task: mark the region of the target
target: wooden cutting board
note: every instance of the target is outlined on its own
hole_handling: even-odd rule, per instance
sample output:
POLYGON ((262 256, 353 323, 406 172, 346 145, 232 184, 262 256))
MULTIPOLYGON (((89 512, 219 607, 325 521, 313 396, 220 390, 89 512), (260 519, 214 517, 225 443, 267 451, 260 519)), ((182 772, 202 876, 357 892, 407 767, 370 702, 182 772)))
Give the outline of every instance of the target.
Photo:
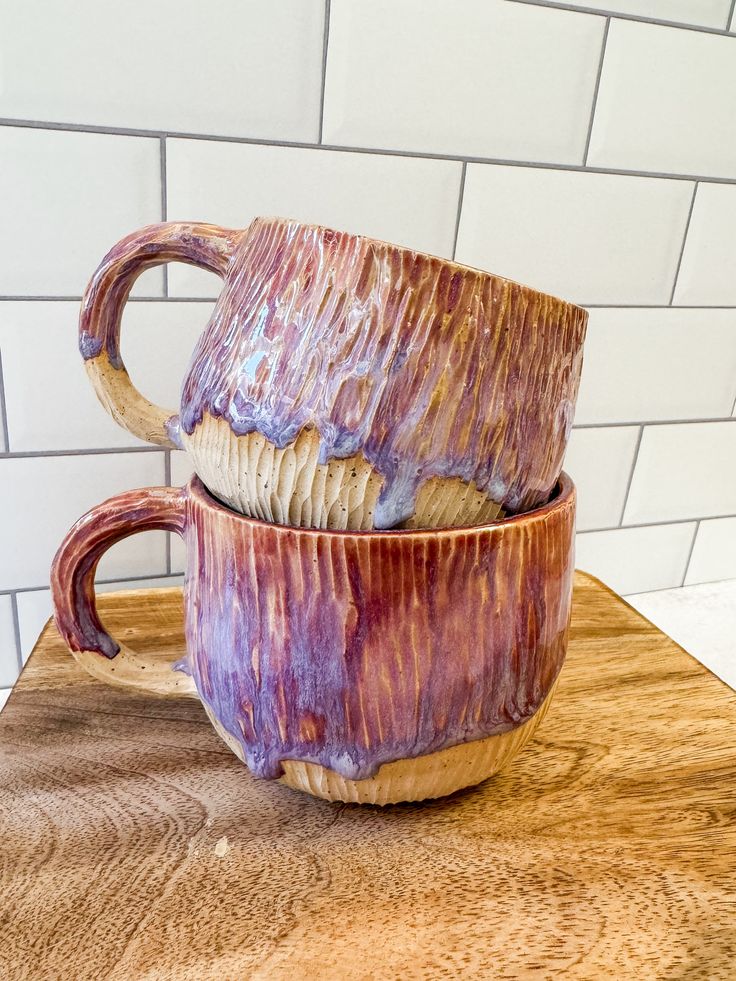
MULTIPOLYGON (((386 809, 323 803, 273 783, 256 781, 215 736, 198 702, 142 696, 104 687, 79 670, 50 624, 45 629, 0 719, 0 976, 4 979, 277 979, 704 978, 736 978, 736 694, 600 583, 578 573, 569 654, 552 708, 537 737, 510 769, 480 787, 445 800, 386 809)), ((182 646, 181 595, 177 589, 108 594, 99 599, 102 616, 115 635, 135 647, 168 656, 182 646)))

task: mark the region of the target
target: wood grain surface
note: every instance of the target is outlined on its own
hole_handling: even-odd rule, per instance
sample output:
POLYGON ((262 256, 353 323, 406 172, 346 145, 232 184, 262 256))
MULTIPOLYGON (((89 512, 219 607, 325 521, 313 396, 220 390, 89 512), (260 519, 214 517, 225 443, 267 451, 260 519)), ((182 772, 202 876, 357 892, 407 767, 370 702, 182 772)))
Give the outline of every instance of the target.
MULTIPOLYGON (((447 799, 385 809, 323 803, 278 784, 254 779, 216 737, 197 701, 140 695, 106 687, 80 670, 48 625, 0 719, 0 973, 2 979, 242 979, 735 978, 736 967, 736 694, 603 586, 578 573, 569 654, 549 715, 533 741, 509 769, 480 787, 447 799)), ((101 616, 121 642, 166 658, 182 643, 181 600, 177 589, 100 596, 101 616)))

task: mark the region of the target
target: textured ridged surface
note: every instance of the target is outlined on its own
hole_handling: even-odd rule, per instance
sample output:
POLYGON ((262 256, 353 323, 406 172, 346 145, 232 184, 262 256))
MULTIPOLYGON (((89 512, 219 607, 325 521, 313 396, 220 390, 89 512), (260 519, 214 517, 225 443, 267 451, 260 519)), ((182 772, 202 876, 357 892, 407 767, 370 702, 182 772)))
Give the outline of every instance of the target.
MULTIPOLYGON (((279 780, 288 786, 326 800, 383 806, 388 804, 423 800, 441 797, 478 784, 501 770, 524 748, 546 716, 557 682, 556 680, 543 704, 533 717, 510 731, 449 747, 426 755, 383 764, 374 777, 358 780, 347 779, 340 774, 319 765, 295 760, 282 760, 284 774, 279 780)), ((240 759, 244 759, 241 745, 221 725, 211 711, 205 706, 210 722, 223 740, 240 759)))
MULTIPOLYGON (((383 480, 361 454, 345 459, 332 459, 325 464, 319 464, 320 437, 314 428, 302 430, 293 444, 280 450, 258 432, 236 436, 226 422, 206 414, 191 436, 182 432, 182 440, 191 457, 198 462, 198 474, 208 488, 217 487, 217 498, 244 514, 267 521, 295 526, 349 530, 369 530, 374 528, 374 513, 383 480)), ((431 478, 420 485, 413 516, 401 524, 403 528, 446 527, 488 523, 499 516, 499 506, 458 478, 431 478)))
MULTIPOLYGON (((574 413, 587 314, 573 305, 492 275, 371 239, 280 219, 256 219, 243 234, 208 226, 157 225, 116 246, 104 260, 83 301, 80 347, 102 400, 110 407, 108 366, 124 372, 119 350, 120 315, 137 267, 175 258, 202 264, 224 276, 224 286, 211 319, 196 348, 182 392, 180 429, 190 436, 207 415, 223 419, 237 437, 257 431, 279 450, 293 444, 304 430, 315 430, 320 436, 319 463, 361 455, 381 478, 381 490, 372 515, 375 528, 391 528, 413 517, 418 489, 430 478, 458 478, 509 513, 521 512, 546 501, 558 477, 574 413)), ((189 444, 195 470, 215 476, 228 470, 225 458, 207 460, 209 440, 189 444)), ((182 442, 178 423, 159 410, 157 437, 182 442)), ((131 427, 144 413, 117 408, 116 418, 131 427)), ((268 488, 259 487, 247 510, 254 512, 268 488)), ((228 494, 210 479, 207 486, 224 500, 228 494)), ((129 399, 142 398, 128 387, 129 399)))
POLYGON ((352 781, 374 777, 384 763, 422 756, 445 748, 512 731, 536 714, 553 686, 565 657, 573 570, 574 488, 564 474, 553 502, 529 515, 469 529, 367 533, 350 533, 290 528, 249 519, 215 503, 196 477, 181 493, 171 488, 131 491, 99 506, 79 521, 59 550, 51 573, 58 627, 72 650, 103 654, 115 665, 117 645, 99 624, 92 600, 93 567, 105 548, 134 530, 161 526, 184 535, 187 548, 185 607, 188 656, 182 667, 193 676, 199 697, 240 749, 251 770, 261 777, 279 778, 285 758, 318 764, 352 781))

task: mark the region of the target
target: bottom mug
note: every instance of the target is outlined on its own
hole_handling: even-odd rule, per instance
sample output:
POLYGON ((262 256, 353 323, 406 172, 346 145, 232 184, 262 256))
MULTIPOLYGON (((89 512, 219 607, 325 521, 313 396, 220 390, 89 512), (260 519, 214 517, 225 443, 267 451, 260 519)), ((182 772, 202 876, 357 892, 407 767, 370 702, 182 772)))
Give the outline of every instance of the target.
POLYGON ((571 479, 563 473, 549 503, 531 512, 475 527, 400 531, 331 531, 269 524, 232 511, 213 498, 196 476, 185 488, 150 488, 126 492, 95 507, 74 525, 54 558, 51 580, 57 628, 77 659, 94 677, 157 693, 199 697, 217 733, 256 776, 274 779, 328 800, 386 804, 442 796, 483 781, 509 762, 532 736, 547 711, 566 652, 572 594, 575 491, 571 479), (135 532, 152 529, 174 531, 186 541, 187 568, 184 590, 186 657, 169 665, 138 654, 109 637, 95 610, 94 575, 99 559, 111 545, 135 532))

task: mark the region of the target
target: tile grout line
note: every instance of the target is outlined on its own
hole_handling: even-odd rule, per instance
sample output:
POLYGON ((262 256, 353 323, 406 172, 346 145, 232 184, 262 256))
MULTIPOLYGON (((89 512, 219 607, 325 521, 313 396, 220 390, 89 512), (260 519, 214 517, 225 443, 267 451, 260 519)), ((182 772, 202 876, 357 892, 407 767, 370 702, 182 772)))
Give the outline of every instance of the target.
POLYGON ((447 154, 438 152, 305 142, 170 131, 150 130, 137 130, 44 121, 18 120, 0 117, 0 126, 125 136, 156 139, 165 138, 249 145, 351 153, 442 161, 477 163, 486 165, 560 171, 564 172, 634 177, 659 180, 705 181, 718 184, 736 185, 736 177, 724 177, 707 174, 685 174, 670 172, 589 166, 548 161, 527 161, 515 159, 478 156, 470 154, 447 154))
MULTIPOLYGON (((83 456, 112 455, 124 455, 142 453, 165 453, 169 452, 156 445, 150 446, 123 446, 79 448, 26 450, 22 451, 0 451, 0 459, 29 459, 83 456)), ((736 408, 736 402, 731 415, 715 417, 683 418, 644 420, 628 420, 577 424, 572 427, 573 431, 641 427, 681 426, 732 423, 736 424, 736 416, 732 415, 736 408)))
POLYGON ((562 0, 511 0, 511 2, 550 9, 597 16, 603 16, 645 24, 686 30, 695 33, 701 33, 724 36, 732 36, 727 29, 698 24, 660 19, 606 9, 595 8, 582 5, 576 6, 566 3, 562 0))
POLYGON ((17 600, 15 592, 10 593, 14 633, 16 648, 16 656, 18 672, 22 671, 23 665, 22 648, 19 619, 19 614, 17 600))
POLYGON ((736 518, 736 514, 732 513, 705 515, 644 522, 635 522, 630 524, 616 525, 609 525, 582 529, 578 529, 576 533, 580 535, 617 531, 639 530, 643 529, 667 527, 706 521, 717 520, 728 518, 736 518))
POLYGON ((462 167, 459 188, 457 212, 453 237, 453 242, 451 256, 452 260, 455 261, 459 233, 463 203, 465 190, 467 167, 467 162, 463 162, 462 167))
MULTIPOLYGON (((199 297, 159 296, 134 296, 127 299, 126 303, 176 302, 191 303, 211 303, 217 300, 216 296, 199 297)), ((62 295, 1 295, 0 302, 24 302, 28 301, 41 302, 81 302, 82 296, 62 295)))
MULTIPOLYGON (((162 136, 159 141, 160 153, 160 172, 161 194, 161 222, 167 222, 167 172, 166 149, 166 137, 162 136)), ((163 297, 168 298, 169 289, 168 284, 168 264, 164 263, 162 268, 163 282, 163 297)))
POLYGON ((696 523, 689 549, 681 582, 678 587, 682 588, 685 584, 690 565, 700 525, 702 519, 698 519, 696 523))
POLYGON ((673 303, 685 249, 696 197, 699 182, 696 180, 693 190, 689 209, 684 229, 682 240, 670 295, 669 306, 671 307, 673 303))
MULTIPOLYGON (((94 584, 98 586, 119 584, 125 582, 139 582, 152 579, 177 578, 185 574, 181 572, 172 572, 170 573, 157 573, 145 574, 134 576, 129 576, 122 578, 104 579, 96 580, 94 584)), ((8 596, 13 597, 23 593, 36 593, 50 590, 49 584, 40 586, 18 586, 7 589, 0 589, 0 596, 8 596)))
MULTIPOLYGON (((171 450, 167 449, 164 453, 164 482, 167 487, 171 487, 171 450)), ((165 540, 165 568, 167 574, 171 574, 171 536, 172 532, 167 532, 165 540)))
MULTIPOLYGON (((590 310, 595 309, 656 310, 736 310, 736 303, 730 304, 673 304, 663 303, 659 304, 635 303, 592 303, 576 300, 576 304, 590 310)), ((217 300, 217 296, 159 296, 136 296, 128 298, 127 303, 158 303, 162 302, 177 303, 213 303, 217 300)), ((0 295, 0 303, 31 302, 81 302, 81 295, 0 295)))
POLYGON ((619 519, 618 526, 622 528, 631 488, 633 481, 634 474, 640 451, 645 426, 641 424, 632 460, 632 463, 626 486, 623 503, 619 519))
POLYGON ((725 26, 725 32, 730 33, 729 29, 734 16, 734 12, 736 8, 736 0, 731 0, 731 3, 727 19, 725 26))
POLYGON ((676 426, 736 422, 732 414, 728 416, 702 418, 651 420, 637 420, 591 423, 573 425, 572 430, 585 430, 619 428, 627 428, 636 426, 651 427, 672 425, 676 426))
POLYGON ((97 447, 85 449, 76 448, 59 450, 40 450, 0 452, 0 459, 30 459, 56 457, 90 456, 124 454, 149 453, 161 453, 161 446, 133 446, 131 447, 97 447))
POLYGON ((587 165, 589 151, 593 128, 603 69, 606 49, 611 19, 608 17, 605 22, 602 40, 597 74, 594 88, 586 140, 583 157, 583 166, 587 165))
POLYGON ((325 100, 327 64, 329 37, 331 6, 331 0, 325 0, 323 36, 322 65, 319 118, 318 133, 318 143, 322 145, 323 137, 324 113, 325 100))
POLYGON ((2 358, 2 353, 0 350, 0 422, 4 439, 4 443, 6 450, 2 452, 2 455, 10 452, 9 424, 8 419, 4 382, 4 376, 2 358))

